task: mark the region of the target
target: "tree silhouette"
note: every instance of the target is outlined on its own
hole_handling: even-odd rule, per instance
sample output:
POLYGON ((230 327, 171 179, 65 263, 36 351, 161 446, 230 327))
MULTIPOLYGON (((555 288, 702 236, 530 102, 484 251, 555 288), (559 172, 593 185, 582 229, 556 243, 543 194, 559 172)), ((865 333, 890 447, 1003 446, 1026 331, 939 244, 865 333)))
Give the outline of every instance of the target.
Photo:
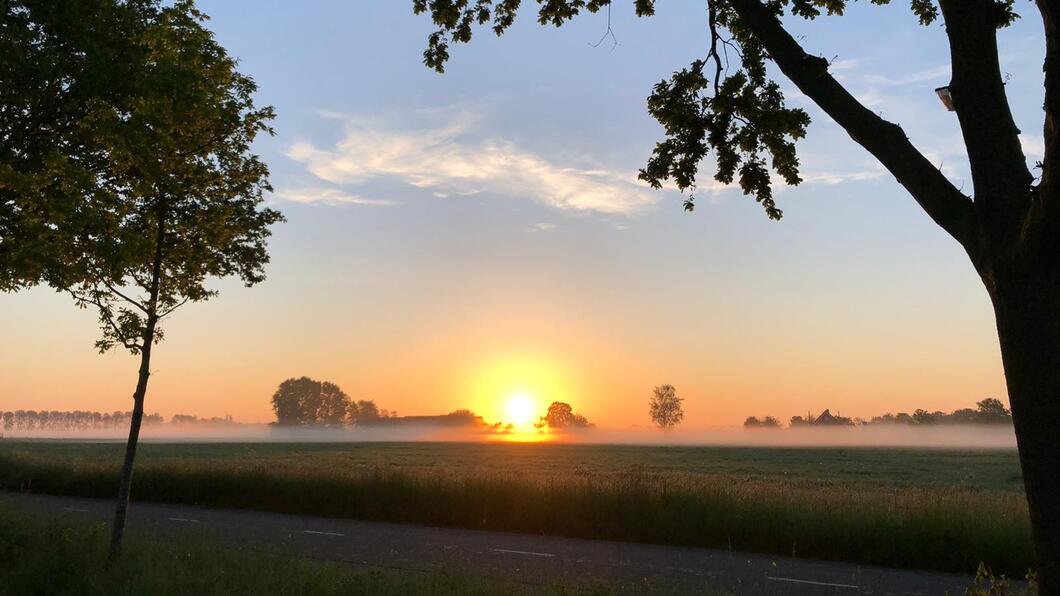
POLYGON ((684 420, 684 414, 682 404, 683 398, 677 396, 674 386, 666 384, 654 388, 649 404, 649 412, 653 423, 663 430, 670 430, 684 420))
MULTIPOLYGON (((666 131, 639 177, 658 189, 670 180, 687 195, 685 208, 692 210, 700 165, 712 151, 717 168, 712 175, 721 184, 738 183, 744 193, 753 197, 773 220, 783 216, 773 197, 773 175, 791 185, 801 181, 794 141, 804 136, 810 117, 801 109, 788 107, 778 84, 770 78, 769 62, 892 174, 927 215, 964 249, 992 299, 1033 532, 1040 588, 1044 594, 1060 594, 1060 464, 1060 442, 1055 440, 1060 413, 1060 246, 1060 2, 1036 0, 1044 28, 1044 158, 1037 165, 1038 179, 1029 170, 1010 107, 999 62, 998 31, 1017 18, 1014 0, 911 0, 911 10, 923 26, 942 18, 950 49, 951 81, 938 91, 948 109, 956 112, 971 170, 970 195, 957 187, 911 143, 902 128, 863 104, 829 72, 829 59, 808 54, 780 17, 812 19, 824 14, 842 15, 848 0, 707 0, 706 34, 709 44, 706 56, 654 86, 646 108, 666 131)), ((449 56, 450 44, 470 42, 476 26, 490 25, 497 36, 513 24, 521 0, 412 0, 415 13, 429 13, 438 30, 429 36, 423 63, 441 72, 449 56)), ((584 10, 594 12, 612 6, 609 0, 538 0, 538 23, 561 26, 584 10)), ((654 14, 655 0, 632 0, 638 17, 654 14)))
POLYGON ((545 415, 540 420, 540 425, 546 426, 553 429, 584 428, 589 428, 594 425, 589 422, 585 416, 573 412, 572 406, 567 403, 557 401, 551 403, 545 415))
POLYGON ((290 426, 322 425, 329 426, 341 426, 347 421, 347 417, 352 405, 349 397, 335 384, 328 382, 322 382, 304 376, 299 378, 292 378, 282 382, 272 397, 272 405, 279 425, 290 426))

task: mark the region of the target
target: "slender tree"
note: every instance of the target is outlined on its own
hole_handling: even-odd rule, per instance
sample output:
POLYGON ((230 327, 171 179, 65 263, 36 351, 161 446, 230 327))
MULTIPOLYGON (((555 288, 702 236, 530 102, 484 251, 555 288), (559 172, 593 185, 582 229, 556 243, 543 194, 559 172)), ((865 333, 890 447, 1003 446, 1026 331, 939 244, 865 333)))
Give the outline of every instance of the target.
MULTIPOLYGON (((100 353, 119 346, 138 356, 140 362, 112 532, 111 555, 120 553, 154 344, 162 339, 161 322, 183 304, 208 299, 217 294, 205 285, 209 278, 235 276, 249 286, 262 281, 270 225, 282 219, 278 212, 262 208, 263 192, 269 189, 267 168, 249 149, 257 134, 269 132, 273 109, 254 107, 255 82, 236 71, 236 64, 203 25, 206 17, 188 0, 173 3, 63 0, 40 12, 65 25, 53 33, 76 35, 79 17, 91 20, 131 5, 137 10, 122 13, 120 53, 88 45, 86 63, 123 61, 130 78, 118 83, 125 92, 115 100, 102 91, 75 103, 74 114, 43 133, 62 149, 66 143, 85 143, 87 147, 53 154, 41 149, 42 159, 18 164, 19 147, 11 149, 0 190, 12 203, 3 240, 8 288, 43 281, 71 296, 79 307, 97 309, 103 335, 96 345, 100 353), (73 181, 67 186, 59 179, 57 193, 35 183, 47 179, 47 163, 60 163, 59 172, 73 181)), ((59 90, 72 83, 28 78, 22 86, 55 84, 59 90)))
POLYGON ((670 430, 682 422, 684 418, 683 405, 682 407, 683 398, 679 397, 673 385, 665 384, 654 388, 649 404, 649 413, 652 420, 658 427, 664 430, 670 430))
MULTIPOLYGON (((1046 37, 1044 64, 1044 156, 1036 179, 1028 167, 1008 101, 999 62, 997 31, 1015 20, 1014 0, 910 0, 911 12, 925 26, 942 18, 950 49, 951 80, 943 95, 959 121, 973 179, 969 195, 955 186, 909 140, 901 128, 860 103, 830 72, 827 58, 808 54, 781 21, 782 17, 813 19, 823 14, 842 15, 849 0, 706 0, 708 55, 656 85, 648 101, 648 111, 663 125, 666 135, 639 176, 657 188, 669 179, 688 194, 686 208, 691 210, 699 166, 712 151, 717 165, 713 178, 725 184, 736 182, 762 205, 770 219, 782 216, 773 199, 771 170, 790 185, 801 182, 794 141, 804 135, 809 119, 804 111, 787 107, 782 92, 766 71, 769 61, 888 170, 928 215, 966 251, 993 304, 1033 532, 1041 593, 1060 595, 1060 442, 1055 441, 1060 409, 1060 0, 1035 0, 1046 37)), ((449 57, 449 44, 469 42, 476 25, 489 25, 498 36, 513 24, 521 0, 413 0, 415 13, 428 12, 439 29, 429 37, 424 63, 440 72, 449 57)), ((582 11, 610 10, 610 0, 539 0, 538 22, 561 26, 582 11)), ((632 0, 638 16, 653 15, 655 0, 632 0)))

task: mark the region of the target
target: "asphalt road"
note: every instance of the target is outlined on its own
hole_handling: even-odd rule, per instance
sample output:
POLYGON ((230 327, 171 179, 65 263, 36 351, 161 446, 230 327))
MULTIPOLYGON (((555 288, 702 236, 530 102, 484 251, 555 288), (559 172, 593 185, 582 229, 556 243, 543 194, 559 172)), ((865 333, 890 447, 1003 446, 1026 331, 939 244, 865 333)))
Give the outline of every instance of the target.
MULTIPOLYGON (((229 545, 281 547, 308 557, 364 566, 418 572, 442 569, 533 584, 560 583, 565 585, 606 584, 631 593, 658 591, 687 594, 786 595, 962 595, 972 579, 958 575, 892 569, 718 550, 584 540, 544 536, 333 519, 237 510, 224 510, 134 502, 129 508, 129 530, 167 538, 182 533, 204 533, 229 545)), ((60 520, 88 519, 108 521, 112 513, 113 502, 78 498, 0 493, 0 505, 60 520)))

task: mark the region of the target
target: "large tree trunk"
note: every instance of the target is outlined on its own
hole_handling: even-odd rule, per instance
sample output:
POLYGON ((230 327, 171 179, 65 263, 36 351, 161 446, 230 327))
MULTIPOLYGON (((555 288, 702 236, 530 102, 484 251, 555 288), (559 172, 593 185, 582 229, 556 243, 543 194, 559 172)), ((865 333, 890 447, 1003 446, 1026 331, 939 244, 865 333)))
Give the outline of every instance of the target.
POLYGON ((151 352, 157 320, 152 316, 148 321, 143 343, 138 379, 133 397, 134 403, 119 489, 114 517, 110 547, 110 555, 113 560, 120 555, 131 488, 135 457, 144 410, 144 403, 150 372, 151 352))
POLYGON ((1041 596, 1060 595, 1060 436, 1057 431, 1060 420, 1060 261, 1060 256, 1049 251, 1038 251, 1019 266, 985 277, 994 305, 1003 361, 1032 526, 1041 596))

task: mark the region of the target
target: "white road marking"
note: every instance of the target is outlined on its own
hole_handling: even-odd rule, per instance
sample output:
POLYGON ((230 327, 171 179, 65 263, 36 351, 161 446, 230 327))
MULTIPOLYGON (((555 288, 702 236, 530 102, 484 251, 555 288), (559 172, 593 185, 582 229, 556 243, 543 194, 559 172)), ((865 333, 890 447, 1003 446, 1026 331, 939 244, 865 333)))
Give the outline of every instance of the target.
POLYGON ((489 550, 498 553, 517 554, 531 556, 546 557, 550 558, 555 557, 555 554, 524 551, 517 550, 501 549, 490 548, 489 550))
POLYGON ((307 534, 321 535, 330 536, 336 536, 341 537, 346 535, 341 533, 327 532, 321 531, 307 530, 303 530, 302 533, 307 534))
POLYGON ((166 520, 177 522, 194 523, 199 523, 199 521, 200 520, 183 518, 170 517, 166 520))
POLYGON ((767 576, 767 580, 804 584, 851 589, 859 589, 859 586, 854 585, 833 583, 821 582, 806 580, 802 580, 790 578, 777 577, 767 576))
POLYGON ((64 507, 63 510, 70 512, 89 512, 89 510, 85 509, 76 508, 68 507, 64 507))

